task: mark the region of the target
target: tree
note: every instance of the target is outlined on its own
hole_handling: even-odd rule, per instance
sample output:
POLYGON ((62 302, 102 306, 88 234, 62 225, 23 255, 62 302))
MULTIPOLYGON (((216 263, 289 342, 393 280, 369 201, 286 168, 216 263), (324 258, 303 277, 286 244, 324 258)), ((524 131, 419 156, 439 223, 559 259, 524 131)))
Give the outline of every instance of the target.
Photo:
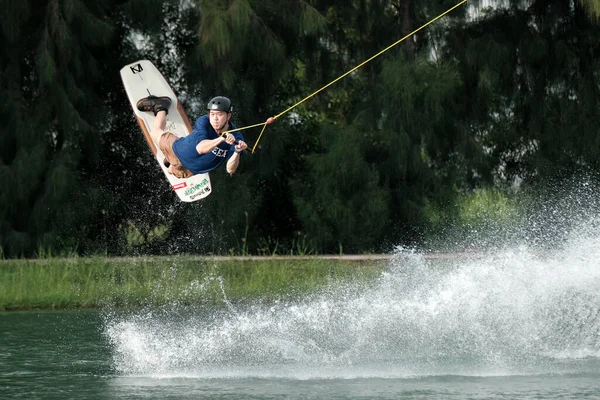
POLYGON ((585 13, 582 4, 591 2, 570 2, 538 0, 504 9, 491 11, 463 29, 457 29, 446 57, 459 60, 462 76, 466 83, 466 97, 479 100, 473 115, 478 122, 489 121, 481 132, 485 144, 496 161, 495 169, 498 179, 510 182, 514 179, 523 179, 527 182, 541 181, 559 174, 567 176, 581 168, 597 169, 600 148, 598 119, 600 94, 597 76, 599 66, 596 55, 600 49, 598 37, 599 25, 585 13))
POLYGON ((97 51, 107 46, 112 36, 113 29, 106 21, 107 10, 112 6, 108 2, 93 5, 79 0, 68 1, 50 0, 42 2, 4 0, 0 4, 2 8, 2 35, 0 91, 2 102, 0 112, 4 122, 0 138, 0 184, 4 188, 0 200, 0 244, 7 255, 30 255, 34 249, 55 246, 76 248, 75 236, 85 234, 86 226, 76 223, 93 212, 87 205, 99 196, 97 190, 86 184, 80 173, 80 166, 99 162, 99 141, 98 128, 104 115, 103 102, 95 86, 101 79, 101 63, 97 51))
MULTIPOLYGON (((322 115, 335 122, 336 130, 327 130, 328 134, 337 136, 350 145, 338 147, 338 143, 325 140, 318 156, 307 157, 307 178, 302 179, 306 184, 297 186, 296 200, 304 226, 320 226, 327 236, 320 244, 321 251, 335 251, 339 243, 353 244, 343 248, 358 251, 380 251, 400 242, 414 244, 421 243, 423 232, 423 208, 430 202, 442 203, 451 201, 455 187, 473 184, 477 177, 468 166, 470 162, 484 163, 480 149, 472 139, 470 130, 464 127, 465 108, 461 106, 462 83, 453 63, 431 62, 430 57, 435 38, 444 38, 441 33, 422 32, 407 39, 408 45, 393 48, 351 75, 325 95, 329 103, 322 115), (336 192, 340 176, 351 170, 355 191, 336 192), (325 206, 342 202, 348 214, 341 218, 335 208, 325 206), (347 222, 355 224, 349 229, 341 229, 347 222), (347 153, 347 158, 339 155, 342 147, 347 153), (329 174, 323 172, 324 165, 330 168, 329 174), (357 220, 349 215, 360 216, 357 220)), ((330 20, 332 42, 341 62, 338 72, 345 72, 445 10, 446 3, 434 2, 422 3, 416 11, 410 2, 403 4, 391 1, 352 2, 350 6, 342 7, 332 0, 327 15, 336 17, 330 20)))

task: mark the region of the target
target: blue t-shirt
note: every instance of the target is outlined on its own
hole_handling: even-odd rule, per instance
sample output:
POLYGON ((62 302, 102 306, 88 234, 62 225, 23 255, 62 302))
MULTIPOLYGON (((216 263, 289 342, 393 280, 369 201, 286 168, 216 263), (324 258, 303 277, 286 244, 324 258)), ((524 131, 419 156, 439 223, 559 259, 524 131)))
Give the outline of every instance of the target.
MULTIPOLYGON (((181 162, 183 166, 194 174, 198 174, 208 172, 216 168, 231 157, 235 150, 235 145, 230 145, 225 142, 220 143, 212 152, 200 155, 195 148, 202 140, 210 140, 218 138, 220 136, 213 128, 210 124, 208 115, 204 115, 196 120, 193 131, 188 136, 177 139, 172 146, 174 152, 181 162)), ((245 141, 243 135, 238 132, 232 132, 237 140, 245 141)), ((230 122, 230 129, 236 129, 235 125, 230 122)))

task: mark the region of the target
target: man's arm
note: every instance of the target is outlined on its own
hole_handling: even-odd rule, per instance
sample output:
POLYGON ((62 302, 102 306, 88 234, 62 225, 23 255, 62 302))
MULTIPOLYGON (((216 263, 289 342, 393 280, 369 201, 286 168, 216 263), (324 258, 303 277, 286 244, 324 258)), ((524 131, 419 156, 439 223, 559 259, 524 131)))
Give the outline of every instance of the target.
POLYGON ((240 155, 241 154, 236 151, 229 159, 227 163, 226 168, 227 172, 231 175, 233 175, 236 171, 239 165, 240 159, 240 155))
MULTIPOLYGON (((237 169, 239 165, 241 152, 243 152, 248 147, 246 143, 242 140, 239 140, 235 146, 235 152, 231 156, 228 161, 226 166, 227 172, 231 175, 233 175, 237 169)), ((242 138, 243 139, 243 135, 242 138)))
POLYGON ((210 125, 209 120, 207 114, 197 119, 194 125, 194 129, 192 133, 197 136, 199 140, 196 146, 196 150, 198 154, 202 155, 203 154, 209 153, 225 139, 222 137, 218 137, 214 139, 208 139, 208 132, 210 125))
POLYGON ((216 147, 226 139, 222 136, 215 139, 209 140, 210 139, 202 140, 196 147, 197 152, 202 155, 203 154, 209 153, 216 147))

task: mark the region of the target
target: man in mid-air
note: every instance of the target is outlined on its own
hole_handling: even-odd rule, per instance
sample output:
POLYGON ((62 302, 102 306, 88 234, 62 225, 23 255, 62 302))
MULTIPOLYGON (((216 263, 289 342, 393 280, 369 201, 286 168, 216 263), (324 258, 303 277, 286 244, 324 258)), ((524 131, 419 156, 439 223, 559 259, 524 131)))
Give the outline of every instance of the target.
POLYGON ((228 173, 232 174, 237 170, 240 160, 240 153, 247 148, 243 135, 238 132, 228 133, 224 136, 220 133, 237 128, 230 120, 232 116, 232 103, 227 97, 217 96, 210 100, 207 106, 207 113, 196 120, 193 131, 189 135, 180 138, 170 132, 165 131, 167 114, 172 100, 168 97, 149 96, 138 101, 137 107, 140 111, 153 112, 155 116, 151 136, 153 141, 165 156, 165 165, 170 173, 179 178, 185 178, 213 170, 227 160, 226 167, 228 173))

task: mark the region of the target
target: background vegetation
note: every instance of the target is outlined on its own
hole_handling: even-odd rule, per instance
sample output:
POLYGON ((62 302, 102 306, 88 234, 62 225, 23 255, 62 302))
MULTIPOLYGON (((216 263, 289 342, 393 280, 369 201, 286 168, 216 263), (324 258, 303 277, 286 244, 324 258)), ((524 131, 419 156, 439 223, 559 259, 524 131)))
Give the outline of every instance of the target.
POLYGON ((162 306, 168 304, 212 306, 221 306, 242 303, 247 300, 276 301, 288 301, 316 291, 353 282, 365 284, 378 277, 386 263, 381 261, 308 260, 279 260, 271 258, 251 261, 230 260, 220 261, 188 257, 109 260, 96 257, 67 259, 49 258, 34 260, 4 260, 0 269, 0 311, 38 309, 89 308, 126 308, 146 306, 162 306))
MULTIPOLYGON (((246 154, 239 172, 231 179, 222 170, 212 174, 215 191, 209 198, 194 204, 181 204, 164 180, 134 121, 119 76, 120 67, 141 58, 150 59, 168 78, 192 118, 202 115, 205 102, 214 95, 228 95, 235 104, 234 118, 239 127, 260 122, 282 111, 458 2, 451 0, 108 0, 97 2, 79 0, 0 0, 0 167, 0 256, 9 258, 53 254, 218 254, 353 253, 387 251, 395 244, 431 246, 451 226, 511 222, 536 201, 516 201, 514 193, 535 193, 551 183, 567 182, 582 174, 594 176, 600 168, 600 0, 473 0, 270 125, 255 154, 246 154)), ((244 133, 251 146, 256 141, 259 130, 244 133)))

